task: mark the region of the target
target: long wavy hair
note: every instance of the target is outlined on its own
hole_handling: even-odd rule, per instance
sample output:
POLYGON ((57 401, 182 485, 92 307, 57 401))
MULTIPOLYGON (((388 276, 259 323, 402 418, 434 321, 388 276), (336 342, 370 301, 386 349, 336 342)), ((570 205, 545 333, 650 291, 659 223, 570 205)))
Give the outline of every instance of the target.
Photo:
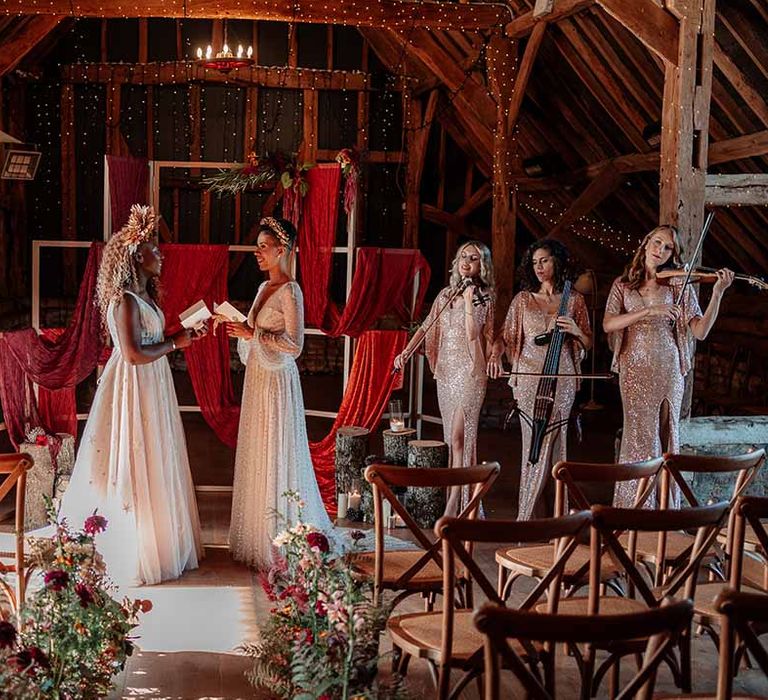
MULTIPOLYGON (((119 303, 125 291, 134 291, 138 288, 137 254, 143 244, 152 242, 156 218, 153 208, 133 204, 128 223, 108 241, 103 252, 97 278, 95 303, 100 312, 103 328, 107 327, 107 313, 111 302, 119 303)), ((158 278, 151 278, 147 284, 147 290, 153 300, 159 304, 161 292, 158 278)))
POLYGON ((533 266, 533 257, 536 251, 544 249, 552 256, 554 267, 553 285, 555 292, 561 292, 566 280, 574 281, 581 272, 580 266, 563 243, 554 239, 545 238, 535 242, 527 248, 520 263, 517 274, 521 290, 528 291, 539 291, 541 284, 535 274, 533 266))
POLYGON ((660 230, 669 230, 672 235, 674 250, 669 260, 658 268, 658 270, 681 267, 683 266, 682 257, 682 247, 677 228, 668 224, 663 224, 654 228, 643 238, 630 263, 626 267, 620 280, 631 289, 638 289, 642 284, 645 278, 645 258, 647 246, 651 237, 660 230))
POLYGON ((471 240, 459 246, 450 266, 449 286, 454 290, 458 288, 461 283, 462 276, 459 271, 459 267, 460 257, 463 250, 470 246, 474 246, 477 250, 480 256, 480 285, 485 289, 493 290, 495 286, 494 274, 491 253, 490 249, 482 242, 475 240, 471 240))

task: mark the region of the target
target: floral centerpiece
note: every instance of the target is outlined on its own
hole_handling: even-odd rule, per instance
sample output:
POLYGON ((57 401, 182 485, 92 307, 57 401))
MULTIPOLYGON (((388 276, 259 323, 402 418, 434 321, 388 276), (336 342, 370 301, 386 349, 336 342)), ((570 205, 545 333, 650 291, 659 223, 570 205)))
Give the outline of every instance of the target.
POLYGON ((35 539, 30 542, 32 564, 42 578, 42 587, 28 597, 19 623, 15 624, 7 610, 0 610, 0 698, 79 700, 88 700, 102 697, 110 691, 113 676, 123 668, 133 649, 130 633, 137 626, 139 613, 151 610, 150 601, 124 599, 121 603, 111 597, 114 587, 108 578, 103 561, 94 544, 94 536, 108 527, 106 519, 94 512, 79 531, 72 531, 66 522, 57 523, 53 537, 35 539))
MULTIPOLYGON (((249 678, 254 686, 267 689, 279 697, 306 700, 331 700, 355 698, 406 698, 398 678, 390 688, 377 681, 379 637, 390 612, 389 608, 373 606, 370 583, 352 575, 349 559, 354 550, 338 557, 332 553, 328 537, 313 526, 302 521, 300 500, 294 491, 282 495, 299 504, 299 518, 295 525, 289 524, 273 541, 278 550, 273 567, 262 578, 262 586, 273 606, 267 624, 261 629, 261 641, 242 648, 255 662, 249 678)), ((355 542, 364 536, 358 532, 352 534, 355 542)))

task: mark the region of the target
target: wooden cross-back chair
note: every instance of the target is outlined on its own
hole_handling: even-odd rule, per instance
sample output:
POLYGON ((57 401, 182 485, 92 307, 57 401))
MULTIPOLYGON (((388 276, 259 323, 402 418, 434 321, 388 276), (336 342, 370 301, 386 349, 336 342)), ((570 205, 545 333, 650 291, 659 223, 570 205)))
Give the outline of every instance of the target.
MULTIPOLYGON (((731 514, 728 539, 729 554, 728 559, 728 583, 714 582, 702 583, 697 586, 694 602, 694 622, 707 632, 717 646, 722 644, 718 631, 723 619, 715 602, 719 595, 727 591, 744 591, 750 593, 766 593, 765 588, 743 578, 745 543, 748 532, 752 540, 753 552, 768 552, 768 534, 764 520, 768 517, 768 497, 743 497, 738 498, 731 514)), ((743 650, 740 646, 733 661, 734 670, 738 669, 743 650)), ((768 632, 768 627, 763 627, 758 633, 768 632)))
MULTIPOLYGON (((457 570, 465 570, 488 599, 499 605, 504 605, 493 584, 474 559, 476 545, 504 542, 535 542, 544 539, 557 539, 560 544, 549 569, 521 604, 521 609, 530 609, 554 586, 560 587, 559 579, 570 557, 577 548, 578 538, 589 529, 592 514, 587 511, 562 517, 528 521, 473 520, 442 517, 434 527, 442 542, 444 605, 442 611, 405 614, 390 617, 387 626, 395 648, 402 657, 397 669, 405 675, 411 657, 427 660, 436 685, 439 700, 458 697, 474 677, 479 679, 483 670, 483 639, 472 623, 473 608, 452 605, 457 588, 457 570), (464 673, 451 690, 451 672, 456 669, 464 673)), ((533 668, 537 668, 539 649, 529 645, 521 652, 533 668)))
MULTIPOLYGON (((603 506, 592 506, 593 519, 590 542, 589 595, 557 600, 557 591, 553 596, 556 600, 556 611, 567 615, 580 614, 603 615, 626 614, 659 607, 665 597, 680 595, 693 600, 700 564, 717 535, 728 512, 728 501, 712 505, 680 510, 621 509, 603 506), (635 548, 638 532, 668 532, 677 530, 697 530, 693 545, 687 559, 680 563, 663 587, 653 588, 637 564, 635 548), (636 597, 601 596, 600 585, 601 560, 607 552, 622 569, 629 583, 629 590, 636 597), (628 533, 629 547, 628 552, 621 543, 619 533, 628 533)), ((596 693, 605 675, 610 671, 610 694, 614 694, 619 683, 620 661, 623 656, 642 653, 646 640, 638 639, 632 642, 609 644, 590 644, 583 650, 573 648, 582 676, 583 698, 589 698, 589 692, 596 693), (596 650, 608 651, 608 655, 595 673, 596 650)), ((690 692, 690 630, 679 637, 680 662, 669 654, 665 659, 670 667, 677 683, 686 692, 690 692)), ((536 610, 546 612, 545 606, 539 605, 536 610)))
MULTIPOLYGON (((556 464, 552 471, 556 486, 555 507, 555 516, 563 516, 568 508, 589 509, 593 504, 586 496, 580 485, 585 483, 604 484, 613 484, 636 481, 638 495, 633 506, 640 507, 647 501, 663 462, 662 457, 640 462, 621 464, 600 464, 563 461, 556 464)), ((498 565, 498 591, 502 599, 507 599, 516 580, 522 577, 538 579, 547 571, 553 559, 555 543, 542 543, 524 547, 502 548, 496 551, 496 561, 498 565)), ((589 546, 585 545, 578 548, 571 558, 562 578, 566 596, 571 595, 587 582, 590 558, 589 546)), ((618 570, 610 558, 605 557, 601 581, 621 594, 622 590, 617 582, 618 570)))
MULTIPOLYGON (((742 495, 765 460, 765 450, 761 450, 735 456, 725 456, 665 454, 660 480, 660 495, 659 508, 669 508, 670 490, 675 487, 679 488, 683 498, 691 506, 698 506, 699 502, 682 473, 734 474, 734 483, 729 502, 732 507, 737 498, 742 495)), ((694 538, 685 532, 672 532, 659 535, 649 532, 639 535, 637 546, 637 559, 654 572, 654 584, 660 586, 668 572, 687 557, 694 538)), ((704 564, 721 578, 725 579, 724 567, 727 556, 728 544, 723 549, 716 541, 704 564)))
POLYGON ((6 475, 0 486, 0 502, 9 495, 15 486, 15 510, 14 533, 0 533, 0 571, 15 574, 15 588, 0 576, 0 589, 5 593, 13 610, 19 612, 24 603, 29 574, 24 546, 24 533, 26 478, 27 473, 32 467, 35 460, 27 453, 0 454, 0 475, 6 475))
POLYGON ((690 625, 692 605, 689 601, 666 601, 662 606, 639 612, 599 617, 599 624, 593 615, 563 615, 513 610, 490 604, 485 605, 474 615, 474 624, 484 636, 485 662, 485 700, 500 700, 511 695, 501 693, 501 667, 509 668, 522 685, 527 697, 536 700, 554 700, 556 696, 556 644, 564 643, 571 647, 580 644, 609 644, 647 638, 644 661, 637 672, 617 696, 620 700, 635 698, 647 699, 651 697, 658 667, 690 625), (543 655, 544 683, 531 672, 518 652, 521 640, 543 643, 550 653, 543 655))
MULTIPOLYGON (((419 526, 394 493, 393 487, 425 487, 442 488, 470 486, 472 490, 471 498, 458 517, 472 519, 476 517, 482 498, 487 494, 500 472, 500 464, 493 462, 466 468, 456 469, 420 468, 373 464, 365 470, 365 478, 372 485, 375 517, 375 552, 364 552, 354 555, 352 562, 355 571, 372 579, 374 587, 374 604, 378 604, 384 591, 389 590, 396 593, 393 607, 409 595, 420 593, 425 599, 425 609, 432 610, 437 595, 443 591, 443 564, 440 551, 440 540, 435 536, 429 537, 419 526), (383 521, 383 504, 385 499, 391 504, 392 512, 402 518, 410 534, 422 548, 417 550, 385 551, 384 544, 386 525, 383 521)), ((471 581, 463 574, 460 578, 463 593, 471 604, 471 581)))

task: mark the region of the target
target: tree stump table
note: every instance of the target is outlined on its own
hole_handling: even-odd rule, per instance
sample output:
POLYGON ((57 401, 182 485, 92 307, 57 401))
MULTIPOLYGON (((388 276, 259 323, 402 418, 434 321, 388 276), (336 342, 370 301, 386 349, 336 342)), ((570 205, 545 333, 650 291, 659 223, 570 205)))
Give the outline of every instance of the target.
MULTIPOLYGON (((356 487, 362 498, 366 491, 370 491, 370 486, 365 480, 362 472, 365 466, 365 459, 368 454, 369 430, 358 426, 343 426, 336 431, 335 454, 336 488, 337 493, 351 493, 356 487)), ((361 519, 361 506, 349 510, 347 516, 351 520, 361 519)))
MULTIPOLYGON (((409 513, 422 528, 431 528, 439 517, 443 515, 446 503, 446 496, 445 489, 441 488, 409 487, 406 496, 406 506, 409 513)), ((408 443, 407 450, 407 463, 408 467, 448 468, 448 447, 445 442, 429 440, 413 440, 408 443)))
POLYGON ((416 438, 416 430, 411 428, 399 431, 387 430, 383 430, 383 447, 385 457, 394 465, 408 465, 408 444, 416 438))

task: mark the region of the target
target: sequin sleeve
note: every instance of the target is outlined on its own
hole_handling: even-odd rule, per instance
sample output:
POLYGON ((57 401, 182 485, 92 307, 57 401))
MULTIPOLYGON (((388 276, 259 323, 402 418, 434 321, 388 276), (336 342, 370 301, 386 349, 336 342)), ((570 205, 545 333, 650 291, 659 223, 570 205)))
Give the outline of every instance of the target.
POLYGON ((425 336, 424 347, 424 351, 433 374, 436 370, 440 344, 440 325, 439 320, 435 322, 438 312, 447 299, 445 288, 438 295, 433 303, 429 313, 422 324, 422 328, 428 328, 432 324, 425 336))
MULTIPOLYGON (((243 365, 247 365, 251 349, 255 340, 255 335, 253 339, 237 338, 237 347, 238 355, 243 365)), ((259 287, 255 298, 249 310, 246 321, 247 325, 254 330, 255 326, 256 306, 258 298, 264 283, 262 283, 259 287)))
MULTIPOLYGON (((685 289, 682 305, 682 312, 675 325, 676 342, 679 354, 681 375, 685 376, 691 369, 693 356, 695 352, 695 339, 690 329, 690 322, 697 317, 701 317, 702 313, 696 292, 690 284, 685 289)), ((676 299, 679 294, 679 285, 674 285, 674 293, 676 299)))
MULTIPOLYGON (((573 301, 572 316, 576 324, 584 335, 591 336, 591 329, 589 315, 583 295, 575 291, 572 297, 573 301)), ((578 372, 580 363, 584 360, 587 350, 577 339, 573 338, 571 343, 573 350, 573 358, 577 373, 578 372)))
MULTIPOLYGON (((613 283, 607 299, 605 312, 609 314, 618 315, 625 312, 624 303, 625 286, 618 277, 613 283)), ((624 333, 624 329, 607 334, 608 343, 609 347, 613 353, 613 357, 610 371, 619 372, 619 357, 623 343, 624 333)))
POLYGON ((281 333, 260 332, 258 336, 258 340, 262 346, 275 351, 288 354, 295 359, 300 355, 303 348, 304 332, 303 303, 303 296, 299 285, 295 282, 289 282, 285 291, 281 296, 280 300, 285 326, 285 330, 281 333))
MULTIPOLYGON (((523 315, 526 304, 526 292, 519 292, 513 299, 508 310, 502 329, 502 336, 505 346, 505 353, 512 367, 512 373, 516 372, 518 368, 519 359, 522 352, 523 342, 523 315)), ((516 385, 516 376, 513 374, 509 384, 516 385)))

